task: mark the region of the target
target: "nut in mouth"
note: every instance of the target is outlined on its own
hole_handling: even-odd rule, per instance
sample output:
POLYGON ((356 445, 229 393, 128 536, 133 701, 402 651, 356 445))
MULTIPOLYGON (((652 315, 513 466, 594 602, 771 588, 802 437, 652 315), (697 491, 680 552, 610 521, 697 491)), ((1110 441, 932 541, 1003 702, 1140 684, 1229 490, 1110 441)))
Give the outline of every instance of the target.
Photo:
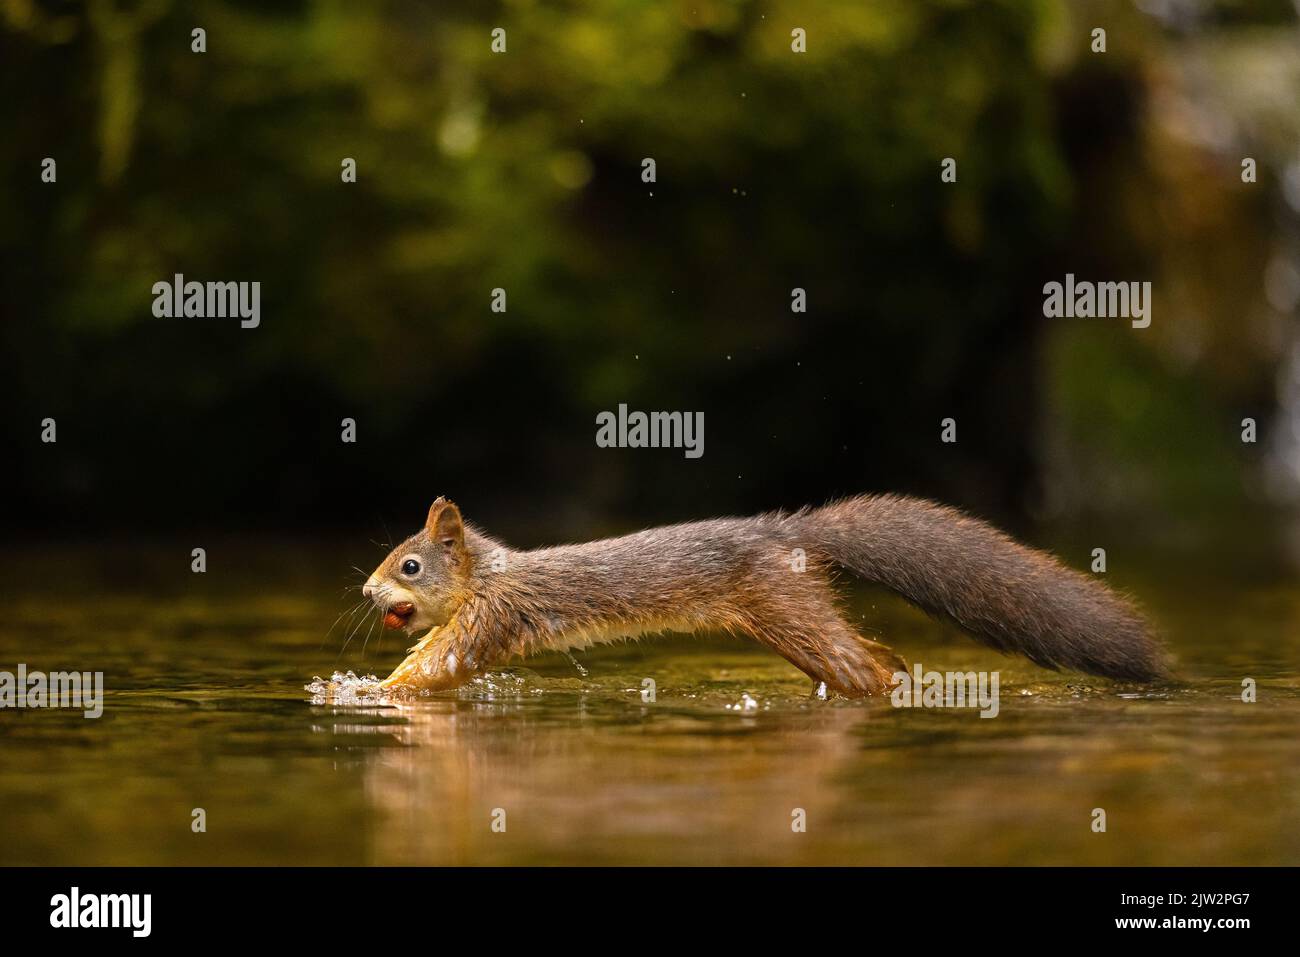
POLYGON ((410 602, 399 602, 387 607, 383 620, 385 627, 392 629, 400 629, 405 627, 415 610, 414 604, 410 602))

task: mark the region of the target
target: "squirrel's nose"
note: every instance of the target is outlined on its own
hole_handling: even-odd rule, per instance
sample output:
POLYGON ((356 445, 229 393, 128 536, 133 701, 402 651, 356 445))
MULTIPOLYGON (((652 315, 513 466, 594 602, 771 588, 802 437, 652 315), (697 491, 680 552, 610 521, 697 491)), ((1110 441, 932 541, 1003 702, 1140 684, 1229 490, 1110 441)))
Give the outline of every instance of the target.
POLYGON ((367 599, 373 600, 377 585, 375 578, 370 578, 363 587, 362 592, 363 596, 367 599))

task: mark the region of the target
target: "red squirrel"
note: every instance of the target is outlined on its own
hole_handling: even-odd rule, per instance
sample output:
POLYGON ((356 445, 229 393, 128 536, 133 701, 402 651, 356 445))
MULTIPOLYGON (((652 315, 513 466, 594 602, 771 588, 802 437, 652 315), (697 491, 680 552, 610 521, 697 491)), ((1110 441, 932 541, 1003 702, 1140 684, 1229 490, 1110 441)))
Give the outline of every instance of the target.
POLYGON ((817 508, 680 524, 582 544, 516 551, 464 523, 457 505, 440 497, 430 507, 424 528, 391 551, 362 589, 383 614, 385 626, 424 635, 382 685, 418 691, 455 688, 491 666, 546 650, 564 650, 646 633, 713 630, 750 635, 832 692, 857 697, 887 692, 907 665, 887 646, 858 634, 837 606, 830 575, 836 565, 897 593, 934 616, 956 623, 978 640, 1001 651, 1019 653, 1046 669, 1064 668, 1121 680, 1148 682, 1167 676, 1165 655, 1134 606, 1104 585, 954 509, 910 497, 876 495, 848 498, 817 508))

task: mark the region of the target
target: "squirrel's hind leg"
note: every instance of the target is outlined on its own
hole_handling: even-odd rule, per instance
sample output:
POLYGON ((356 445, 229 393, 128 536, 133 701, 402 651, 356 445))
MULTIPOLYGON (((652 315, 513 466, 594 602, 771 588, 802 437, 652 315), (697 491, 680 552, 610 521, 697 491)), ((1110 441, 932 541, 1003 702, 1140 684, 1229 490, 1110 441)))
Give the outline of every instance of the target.
POLYGON ((744 630, 782 656, 818 683, 824 682, 829 690, 846 696, 859 697, 886 693, 895 685, 894 672, 908 670, 904 661, 887 646, 859 635, 837 610, 827 589, 816 588, 815 601, 810 603, 808 593, 800 594, 797 601, 764 608, 756 607, 746 610, 744 630), (798 614, 792 614, 789 607, 798 607, 798 614))

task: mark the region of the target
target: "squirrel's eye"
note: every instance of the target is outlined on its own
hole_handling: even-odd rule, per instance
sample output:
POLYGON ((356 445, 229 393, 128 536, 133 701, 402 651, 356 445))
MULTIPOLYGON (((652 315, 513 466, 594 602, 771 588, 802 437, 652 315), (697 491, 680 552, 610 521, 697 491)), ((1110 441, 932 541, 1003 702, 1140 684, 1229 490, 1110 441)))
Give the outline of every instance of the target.
POLYGON ((408 559, 402 564, 401 569, 404 574, 410 576, 418 575, 421 567, 418 561, 412 559, 408 559))

